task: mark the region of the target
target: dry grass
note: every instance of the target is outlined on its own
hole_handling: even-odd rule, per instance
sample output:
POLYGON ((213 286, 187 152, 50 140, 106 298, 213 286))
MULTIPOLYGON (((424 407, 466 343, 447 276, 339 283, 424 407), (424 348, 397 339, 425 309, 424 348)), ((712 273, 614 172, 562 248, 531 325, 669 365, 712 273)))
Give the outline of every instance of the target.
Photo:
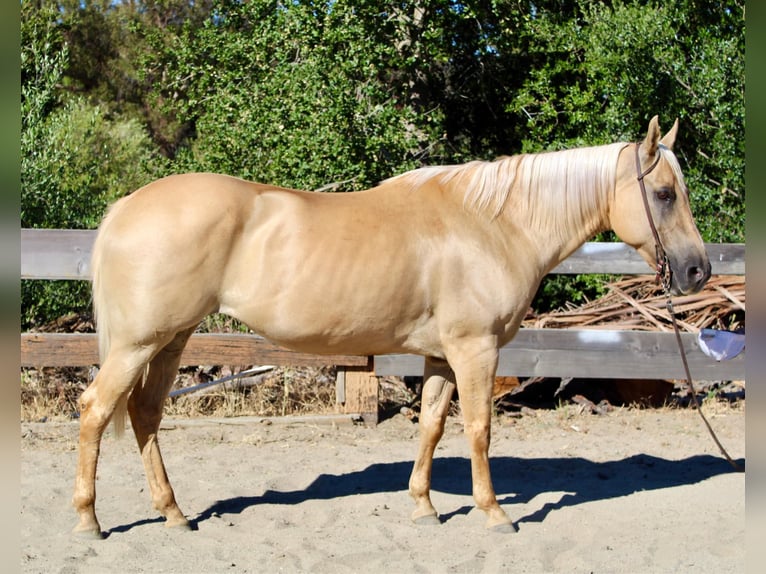
MULTIPOLYGON (((309 368, 279 367, 262 377, 257 384, 243 388, 236 385, 226 387, 222 385, 168 399, 164 408, 165 415, 184 417, 217 416, 276 416, 331 413, 336 411, 335 371, 333 367, 309 368)), ((68 369, 23 369, 21 375, 21 420, 25 422, 47 420, 66 420, 78 417, 77 399, 92 378, 88 368, 68 369)), ((231 373, 231 369, 223 367, 197 367, 190 369, 182 369, 173 388, 184 388, 219 378, 231 373)))
MULTIPOLYGON (((185 394, 168 400, 165 409, 165 415, 190 417, 199 416, 276 416, 331 413, 336 411, 335 368, 329 367, 279 367, 265 374, 254 378, 256 383, 245 386, 234 383, 226 387, 219 385, 197 392, 185 394)), ((227 369, 215 374, 216 379, 225 376, 227 369)), ((182 384, 183 374, 176 383, 176 387, 190 386, 182 384)))
POLYGON ((45 368, 41 369, 21 369, 21 421, 25 422, 45 420, 68 420, 77 416, 77 399, 87 385, 89 377, 87 368, 45 368))
MULTIPOLYGON (((276 416, 337 413, 334 367, 306 368, 281 367, 251 379, 245 387, 235 381, 226 385, 216 385, 202 390, 167 399, 164 410, 165 416, 193 418, 200 417, 276 416)), ((51 369, 24 369, 21 375, 21 422, 72 420, 78 418, 77 399, 92 377, 88 368, 51 369)), ((397 377, 381 378, 379 400, 381 415, 385 418, 401 412, 416 418, 420 408, 417 390, 407 386, 397 377)), ((711 416, 745 409, 744 382, 710 384, 704 388, 696 387, 703 392, 703 411, 711 416)), ((583 403, 556 401, 551 396, 534 404, 518 404, 501 399, 496 402, 496 416, 532 415, 539 409, 555 409, 565 420, 577 415, 601 414, 601 409, 594 409, 583 403)), ((182 369, 173 388, 182 389, 230 375, 232 369, 224 367, 196 367, 182 369)), ((686 409, 690 398, 678 387, 670 402, 658 409, 686 409)), ((647 408, 634 404, 620 407, 608 406, 604 413, 616 409, 647 408)), ((450 410, 451 415, 460 415, 460 405, 456 400, 450 410)))

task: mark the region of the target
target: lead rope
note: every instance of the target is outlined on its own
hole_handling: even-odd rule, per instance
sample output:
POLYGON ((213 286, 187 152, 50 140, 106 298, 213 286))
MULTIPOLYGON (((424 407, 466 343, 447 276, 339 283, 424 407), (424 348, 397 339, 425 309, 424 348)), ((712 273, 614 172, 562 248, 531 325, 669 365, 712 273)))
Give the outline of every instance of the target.
POLYGON ((636 162, 637 178, 642 195, 644 205, 650 226, 655 240, 656 260, 657 264, 655 281, 662 284, 663 290, 666 297, 666 305, 674 330, 686 377, 686 385, 698 412, 710 435, 724 457, 737 472, 744 472, 744 468, 732 459, 717 437, 703 412, 694 388, 686 354, 675 315, 670 291, 672 274, 667 255, 661 242, 650 209, 644 181, 644 177, 650 173, 658 164, 660 157, 659 150, 655 161, 642 173, 639 152, 640 144, 636 144, 636 162))

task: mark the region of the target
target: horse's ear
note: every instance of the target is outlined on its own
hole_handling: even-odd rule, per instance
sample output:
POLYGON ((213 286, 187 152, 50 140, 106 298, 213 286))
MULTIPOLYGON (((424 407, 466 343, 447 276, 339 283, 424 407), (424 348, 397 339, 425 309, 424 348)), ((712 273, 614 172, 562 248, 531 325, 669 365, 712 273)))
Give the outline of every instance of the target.
POLYGON ((647 135, 642 145, 643 151, 646 157, 653 157, 657 151, 660 138, 660 131, 659 127, 658 116, 655 115, 650 121, 648 129, 647 135))
POLYGON ((660 141, 661 144, 668 148, 672 150, 677 134, 679 121, 677 117, 671 129, 664 135, 660 141))

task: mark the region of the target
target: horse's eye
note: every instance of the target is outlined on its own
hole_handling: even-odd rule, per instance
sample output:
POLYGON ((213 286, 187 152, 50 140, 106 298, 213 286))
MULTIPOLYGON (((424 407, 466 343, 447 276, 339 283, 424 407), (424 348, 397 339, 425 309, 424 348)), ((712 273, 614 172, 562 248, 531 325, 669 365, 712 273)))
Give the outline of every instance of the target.
POLYGON ((661 201, 669 203, 675 200, 675 193, 672 189, 666 188, 663 188, 656 190, 655 194, 657 199, 661 201))

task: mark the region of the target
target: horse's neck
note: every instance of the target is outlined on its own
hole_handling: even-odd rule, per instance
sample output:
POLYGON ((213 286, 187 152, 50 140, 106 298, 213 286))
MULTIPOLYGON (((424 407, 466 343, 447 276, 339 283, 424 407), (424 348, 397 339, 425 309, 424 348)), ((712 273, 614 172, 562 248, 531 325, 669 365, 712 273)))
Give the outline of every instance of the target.
POLYGON ((594 227, 592 230, 579 230, 582 232, 566 237, 562 237, 539 230, 529 230, 529 234, 530 242, 534 245, 541 269, 545 275, 555 267, 571 255, 585 243, 603 229, 594 227))
POLYGON ((524 237, 523 243, 526 249, 533 249, 538 259, 540 268, 546 273, 556 266, 572 254, 586 242, 600 232, 605 231, 609 228, 606 208, 603 213, 594 211, 585 216, 574 218, 569 214, 559 212, 552 218, 548 212, 544 218, 530 211, 540 207, 531 202, 525 209, 506 209, 498 219, 501 228, 513 234, 518 234, 524 237))
POLYGON ((570 256, 586 242, 594 237, 600 231, 604 229, 599 229, 591 233, 580 235, 571 238, 565 244, 555 245, 553 241, 543 252, 542 257, 545 262, 545 266, 548 272, 570 256))
POLYGON ((516 174, 501 217, 510 218, 510 226, 520 230, 534 243, 542 266, 548 271, 565 259, 596 234, 609 228, 608 210, 615 177, 614 168, 622 144, 613 144, 608 146, 575 149, 561 152, 531 155, 516 160, 516 174))

